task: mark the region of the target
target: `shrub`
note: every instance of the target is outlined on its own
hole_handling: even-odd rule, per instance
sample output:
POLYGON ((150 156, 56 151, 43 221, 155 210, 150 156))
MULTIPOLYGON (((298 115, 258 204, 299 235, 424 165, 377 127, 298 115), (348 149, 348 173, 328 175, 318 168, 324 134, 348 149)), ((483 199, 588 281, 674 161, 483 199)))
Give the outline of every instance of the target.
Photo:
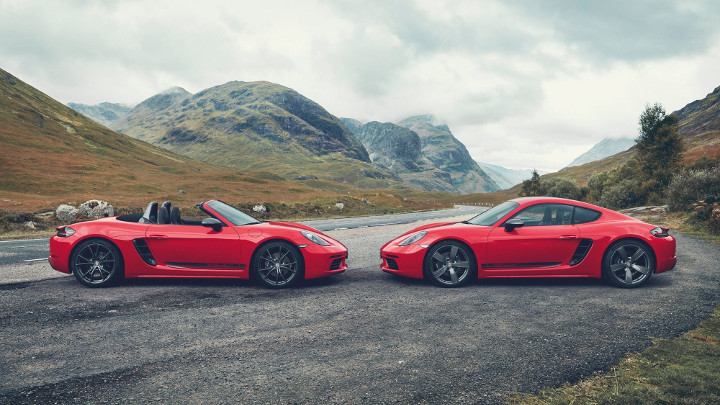
POLYGON ((641 182, 636 179, 624 179, 613 185, 606 185, 602 193, 602 196, 598 204, 612 209, 617 209, 631 207, 641 205, 644 203, 644 197, 641 193, 641 182))
POLYGON ((542 195, 578 200, 582 199, 583 195, 581 188, 572 180, 564 178, 557 178, 559 179, 554 179, 544 184, 542 188, 548 187, 546 191, 542 195))
POLYGON ((720 234, 720 205, 716 199, 711 197, 706 200, 699 201, 693 205, 694 209, 694 212, 691 218, 696 221, 706 226, 711 233, 716 234, 720 234))
POLYGON ((690 210, 696 202, 720 198, 720 167, 716 167, 706 170, 691 170, 674 176, 668 188, 668 205, 671 210, 690 210))

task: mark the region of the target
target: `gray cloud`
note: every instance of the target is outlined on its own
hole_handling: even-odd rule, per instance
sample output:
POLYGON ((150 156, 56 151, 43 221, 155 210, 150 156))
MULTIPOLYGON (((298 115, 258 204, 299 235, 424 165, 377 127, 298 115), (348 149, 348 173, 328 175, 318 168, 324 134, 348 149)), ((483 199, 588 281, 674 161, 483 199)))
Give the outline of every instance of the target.
POLYGON ((594 63, 621 61, 630 62, 640 60, 657 59, 681 55, 693 55, 707 50, 712 44, 720 23, 720 15, 717 1, 632 0, 578 1, 550 0, 541 2, 529 0, 509 0, 518 14, 539 21, 552 30, 558 41, 571 45, 582 55, 593 58, 594 63))
POLYGON ((588 148, 605 136, 635 134, 637 116, 646 102, 663 102, 670 111, 704 95, 719 84, 720 78, 710 66, 720 66, 720 10, 714 1, 577 1, 483 0, 312 1, 268 0, 263 2, 159 0, 69 1, 60 2, 0 0, 0 66, 63 102, 97 103, 103 101, 134 103, 177 84, 193 92, 232 80, 268 80, 292 87, 326 107, 333 114, 386 122, 410 115, 431 113, 442 118, 474 154, 500 159, 489 163, 558 169, 574 150, 588 148), (539 139, 557 156, 536 154, 539 139), (513 146, 512 160, 501 148, 513 146))

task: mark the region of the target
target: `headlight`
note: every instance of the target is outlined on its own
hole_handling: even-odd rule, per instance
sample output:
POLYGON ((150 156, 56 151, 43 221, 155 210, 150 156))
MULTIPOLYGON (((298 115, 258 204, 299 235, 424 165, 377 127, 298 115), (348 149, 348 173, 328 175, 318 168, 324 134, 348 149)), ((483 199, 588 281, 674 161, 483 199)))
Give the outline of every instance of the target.
POLYGON ((420 231, 408 237, 399 243, 398 246, 406 246, 414 243, 418 241, 424 237, 427 233, 426 231, 420 231))
POLYGON ((316 234, 308 231, 300 231, 303 236, 312 242, 319 245, 324 246, 329 246, 330 244, 326 241, 316 234))
POLYGON ((75 233, 74 229, 67 226, 60 226, 55 228, 57 231, 56 236, 61 237, 67 237, 71 236, 75 233))

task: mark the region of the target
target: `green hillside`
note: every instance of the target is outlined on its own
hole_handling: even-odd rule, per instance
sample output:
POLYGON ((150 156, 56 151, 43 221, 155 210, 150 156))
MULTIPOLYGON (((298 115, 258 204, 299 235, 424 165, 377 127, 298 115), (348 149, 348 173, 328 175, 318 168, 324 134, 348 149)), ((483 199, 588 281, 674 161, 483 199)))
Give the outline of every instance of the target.
MULTIPOLYGON (((703 157, 707 157, 711 159, 720 158, 720 87, 716 87, 714 91, 702 99, 691 102, 681 109, 672 113, 678 120, 678 134, 683 138, 685 149, 683 156, 684 164, 690 164, 703 157)), ((578 184, 584 185, 593 174, 607 171, 620 166, 627 162, 635 155, 635 147, 603 159, 578 166, 569 167, 550 174, 544 175, 543 178, 553 178, 564 177, 576 180, 578 184)), ((511 192, 520 190, 519 185, 512 188, 511 192)))
POLYGON ((317 104, 289 88, 267 82, 242 82, 234 81, 193 94, 178 88, 154 96, 138 105, 126 116, 111 126, 115 130, 194 159, 245 170, 262 170, 271 172, 285 179, 324 179, 366 188, 403 187, 394 175, 371 164, 366 151, 341 122, 317 104))

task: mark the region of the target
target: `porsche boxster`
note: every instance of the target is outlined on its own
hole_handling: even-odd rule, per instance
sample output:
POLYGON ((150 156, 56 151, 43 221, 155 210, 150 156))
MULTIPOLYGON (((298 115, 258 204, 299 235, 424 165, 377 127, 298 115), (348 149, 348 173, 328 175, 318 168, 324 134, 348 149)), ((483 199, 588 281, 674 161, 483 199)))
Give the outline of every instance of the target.
POLYGON ((435 223, 416 228, 390 241, 381 248, 381 271, 416 278, 424 278, 441 287, 459 287, 474 279, 501 277, 579 277, 602 278, 619 287, 629 288, 638 287, 648 282, 652 274, 658 274, 673 269, 676 263, 676 241, 668 232, 669 228, 651 225, 612 210, 573 200, 544 197, 523 197, 504 202, 466 221, 455 223, 435 223))
POLYGON ((347 248, 343 244, 312 228, 301 224, 285 222, 262 222, 219 200, 210 200, 197 205, 208 217, 201 220, 182 219, 178 207, 166 202, 159 206, 157 202, 151 202, 143 213, 122 215, 57 227, 57 234, 50 239, 50 264, 55 270, 75 276, 79 282, 89 287, 102 287, 110 285, 124 278, 152 277, 157 278, 251 278, 270 288, 290 287, 300 279, 313 279, 346 271, 347 248))

